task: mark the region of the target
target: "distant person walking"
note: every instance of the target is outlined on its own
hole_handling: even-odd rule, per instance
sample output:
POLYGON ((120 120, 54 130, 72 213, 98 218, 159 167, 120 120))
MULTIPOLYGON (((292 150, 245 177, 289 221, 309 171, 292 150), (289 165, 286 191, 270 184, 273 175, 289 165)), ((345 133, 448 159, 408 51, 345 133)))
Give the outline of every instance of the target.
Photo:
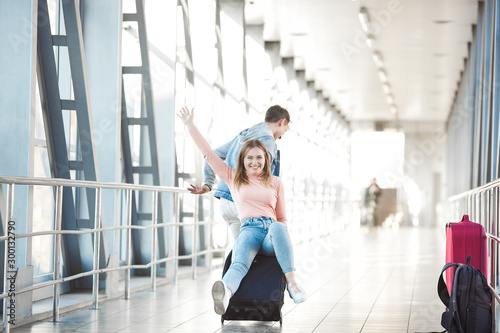
POLYGON ((366 190, 365 199, 367 206, 367 222, 368 226, 373 227, 378 226, 379 222, 377 218, 378 203, 378 199, 381 193, 381 190, 377 183, 376 178, 373 178, 371 183, 366 190))

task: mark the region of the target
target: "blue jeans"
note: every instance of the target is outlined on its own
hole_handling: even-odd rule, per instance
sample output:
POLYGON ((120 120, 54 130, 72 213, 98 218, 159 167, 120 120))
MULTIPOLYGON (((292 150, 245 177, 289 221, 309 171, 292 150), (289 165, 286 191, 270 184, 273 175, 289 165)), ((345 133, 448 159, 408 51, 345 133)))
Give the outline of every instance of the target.
POLYGON ((238 237, 240 230, 241 224, 236 207, 233 201, 220 197, 220 203, 219 207, 221 215, 228 224, 229 229, 234 241, 238 237))
POLYGON ((237 291, 241 281, 247 273, 255 257, 258 253, 266 256, 276 256, 284 274, 285 273, 295 270, 294 266, 293 251, 291 241, 285 224, 274 221, 270 218, 266 217, 259 217, 257 218, 247 218, 242 221, 240 233, 235 242, 232 252, 232 261, 230 266, 223 278, 223 280, 228 288, 233 294, 237 291))

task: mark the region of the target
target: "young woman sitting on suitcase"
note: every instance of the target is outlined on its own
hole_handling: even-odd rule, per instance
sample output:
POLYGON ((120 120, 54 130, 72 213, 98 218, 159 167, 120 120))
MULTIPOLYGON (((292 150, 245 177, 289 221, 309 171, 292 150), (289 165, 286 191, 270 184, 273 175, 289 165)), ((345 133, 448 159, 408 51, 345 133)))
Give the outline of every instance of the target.
MULTIPOLYGON (((217 175, 229 186, 241 220, 241 228, 240 233, 233 246, 232 264, 222 279, 215 282, 212 288, 215 312, 221 315, 225 313, 228 306, 230 297, 237 291, 241 281, 247 273, 254 258, 258 253, 270 256, 275 255, 285 275, 288 290, 295 303, 300 303, 306 300, 307 296, 305 292, 295 279, 293 251, 291 241, 286 226, 286 218, 284 188, 281 179, 271 175, 269 157, 265 146, 258 140, 249 140, 245 142, 240 151, 236 170, 225 164, 212 150, 207 142, 193 123, 194 113, 184 106, 177 115, 187 127, 192 138, 204 157, 217 175)), ((289 127, 287 123, 283 129, 283 135, 289 127)))

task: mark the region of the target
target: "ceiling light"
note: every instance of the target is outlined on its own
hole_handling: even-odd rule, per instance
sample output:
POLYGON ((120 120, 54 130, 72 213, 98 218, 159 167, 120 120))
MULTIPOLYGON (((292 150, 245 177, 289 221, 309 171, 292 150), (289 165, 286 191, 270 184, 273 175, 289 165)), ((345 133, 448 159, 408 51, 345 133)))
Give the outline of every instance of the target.
POLYGON ((396 106, 392 105, 390 107, 390 111, 392 114, 396 114, 397 113, 397 109, 396 106))
POLYGON ((366 39, 366 43, 369 48, 373 48, 375 41, 373 35, 369 34, 366 39))
POLYGON ((389 94, 390 92, 390 88, 389 84, 385 83, 382 85, 382 87, 383 89, 386 94, 389 94))
POLYGON ((367 33, 369 32, 369 18, 367 9, 365 7, 361 7, 358 13, 358 18, 361 24, 361 26, 364 32, 367 33))
POLYGON ((386 97, 386 100, 389 105, 392 105, 394 103, 394 99, 393 98, 389 93, 386 97))
POLYGON ((372 54, 372 57, 374 61, 377 66, 377 67, 382 68, 384 64, 383 63, 382 58, 380 52, 376 51, 372 54))
POLYGON ((437 24, 447 24, 453 22, 450 20, 434 20, 434 23, 437 24))
POLYGON ((382 69, 381 68, 378 72, 378 74, 380 79, 383 83, 387 83, 387 76, 384 70, 382 69))

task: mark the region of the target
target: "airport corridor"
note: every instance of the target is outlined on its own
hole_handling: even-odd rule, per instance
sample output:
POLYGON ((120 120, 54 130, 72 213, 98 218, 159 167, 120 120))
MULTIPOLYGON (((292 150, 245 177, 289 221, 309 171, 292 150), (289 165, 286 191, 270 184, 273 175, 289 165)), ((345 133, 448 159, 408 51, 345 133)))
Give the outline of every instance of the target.
POLYGON ((285 303, 282 309, 283 322, 282 326, 277 322, 237 321, 225 321, 222 326, 220 317, 214 313, 210 290, 213 282, 220 277, 223 268, 219 265, 210 273, 199 274, 195 281, 189 276, 179 278, 177 285, 170 284, 159 286, 156 292, 146 291, 132 294, 128 301, 122 298, 102 302, 99 310, 85 309, 62 315, 58 324, 50 320, 14 329, 14 332, 201 332, 272 332, 301 333, 308 332, 341 333, 367 332, 389 333, 441 331, 440 318, 444 307, 439 300, 436 289, 439 273, 444 264, 445 244, 445 229, 401 227, 396 229, 386 228, 370 229, 362 227, 345 231, 295 247, 297 270, 309 297, 306 302, 298 305, 294 304, 285 291, 285 303))

